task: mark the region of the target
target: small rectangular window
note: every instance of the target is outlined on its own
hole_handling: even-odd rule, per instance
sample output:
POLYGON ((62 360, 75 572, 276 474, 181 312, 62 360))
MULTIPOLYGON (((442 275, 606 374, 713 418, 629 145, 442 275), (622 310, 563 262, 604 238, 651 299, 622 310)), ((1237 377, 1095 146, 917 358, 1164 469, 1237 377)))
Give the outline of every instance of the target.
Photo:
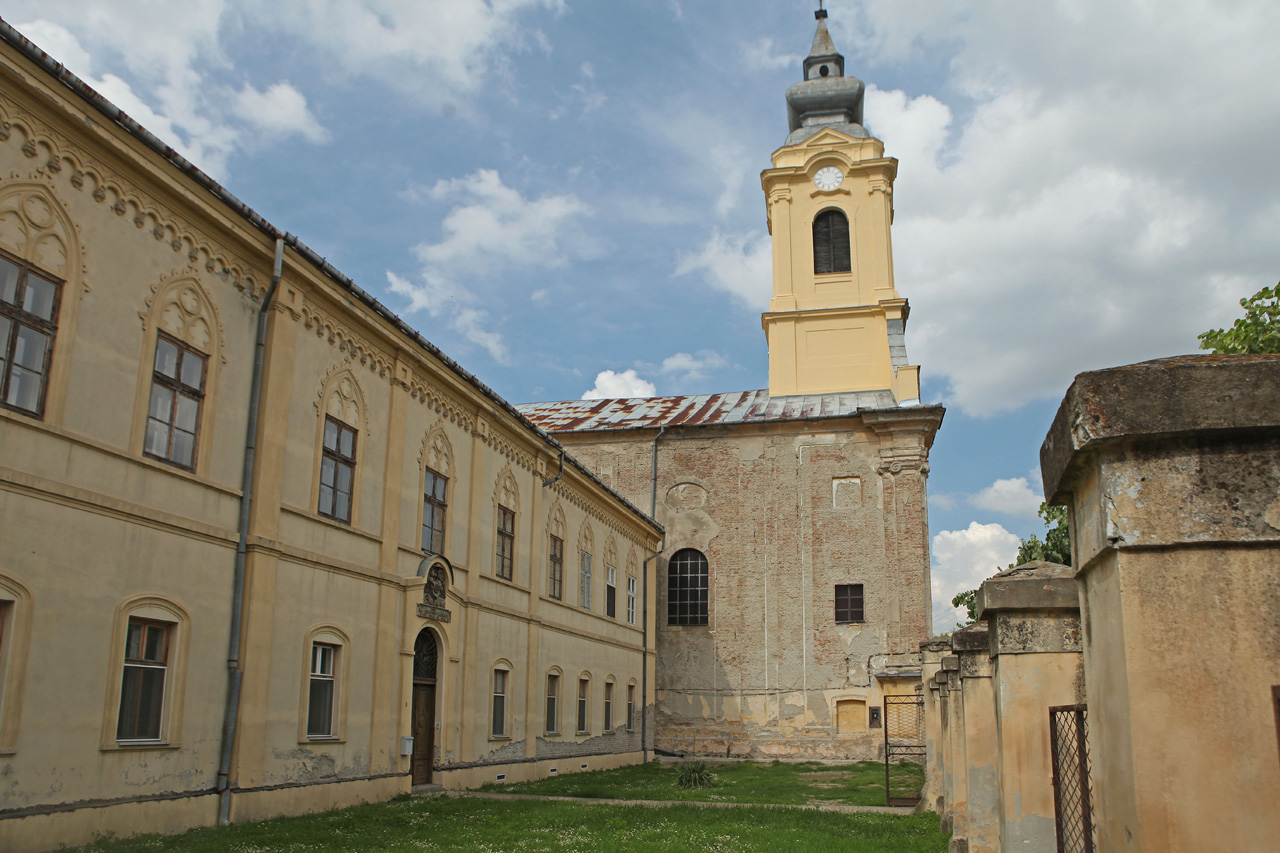
POLYGON ((626 727, 628 731, 634 731, 635 727, 635 685, 628 685, 627 692, 626 727))
POLYGON ((862 584, 845 584, 835 586, 835 621, 842 624, 847 623, 859 623, 864 622, 864 601, 862 584))
POLYGON ((610 618, 616 618, 616 567, 607 564, 606 591, 606 616, 610 618))
POLYGON ((613 718, 612 714, 613 708, 613 694, 614 684, 610 682, 606 682, 604 686, 604 711, 603 730, 606 734, 611 731, 613 727, 613 718))
POLYGON ((580 607, 587 610, 591 610, 592 594, 592 555, 583 550, 580 554, 580 607))
POLYGON ((627 621, 629 625, 636 625, 637 586, 637 578, 628 576, 627 581, 627 621))
POLYGON ((559 600, 562 598, 563 575, 563 564, 564 544, 562 539, 553 535, 550 538, 548 585, 548 595, 552 598, 559 600))
POLYGON ((515 528, 515 515, 513 511, 500 505, 498 509, 497 552, 497 565, 496 572, 497 576, 506 580, 513 580, 515 528))
POLYGON ((125 656, 117 734, 117 740, 156 740, 160 739, 168 663, 169 627, 158 623, 130 619, 127 626, 125 656))
POLYGON ((187 469, 194 469, 196 460, 196 446, 204 393, 206 356, 174 339, 162 334, 157 337, 144 447, 145 454, 187 469))
POLYGON ((500 669, 495 669, 493 675, 492 735, 494 737, 506 737, 505 721, 508 671, 500 669))
POLYGON ((444 547, 446 508, 446 496, 447 478, 427 468, 425 474, 422 533, 422 549, 432 554, 444 554, 444 547))
POLYGON ((546 709, 546 722, 545 729, 548 734, 555 734, 559 732, 558 719, 558 686, 560 677, 556 674, 549 674, 547 678, 546 709))
POLYGON ((313 642, 311 652, 307 734, 313 738, 328 738, 334 735, 334 702, 336 693, 335 664, 337 653, 337 646, 313 642))
POLYGON ((577 724, 577 732, 580 734, 588 733, 588 703, 589 683, 589 679, 580 679, 578 693, 577 724))
POLYGON ((42 415, 52 351, 57 329, 56 321, 60 298, 60 283, 26 265, 0 256, 0 405, 38 417, 42 415))
POLYGON ((350 523, 353 496, 357 430, 331 417, 325 416, 318 513, 345 523, 350 523))

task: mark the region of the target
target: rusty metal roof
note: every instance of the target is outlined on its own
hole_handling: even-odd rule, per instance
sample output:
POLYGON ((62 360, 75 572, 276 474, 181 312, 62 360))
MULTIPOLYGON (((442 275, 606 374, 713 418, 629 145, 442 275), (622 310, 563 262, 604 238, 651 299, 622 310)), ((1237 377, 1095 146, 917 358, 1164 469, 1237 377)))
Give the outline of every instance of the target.
POLYGON ((704 426, 724 424, 755 423, 851 416, 861 410, 897 408, 897 404, 889 390, 878 391, 771 397, 766 389, 706 395, 571 401, 523 404, 515 407, 527 418, 549 432, 577 432, 653 428, 665 426, 704 426))

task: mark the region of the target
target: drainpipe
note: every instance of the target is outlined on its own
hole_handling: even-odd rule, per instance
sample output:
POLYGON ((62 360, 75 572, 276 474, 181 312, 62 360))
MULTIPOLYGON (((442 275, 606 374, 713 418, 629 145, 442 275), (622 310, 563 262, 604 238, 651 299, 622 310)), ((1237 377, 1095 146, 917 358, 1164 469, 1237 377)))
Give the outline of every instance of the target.
MULTIPOLYGON (((642 565, 642 706, 641 710, 642 758, 644 763, 648 763, 647 724, 647 667, 649 655, 647 645, 648 611, 647 564, 661 555, 665 550, 666 534, 664 529, 662 540, 659 551, 646 559, 642 565)), ((653 441, 652 458, 650 518, 655 520, 658 461, 658 442, 668 427, 663 424, 653 441)))
POLYGON ((284 239, 277 236, 272 277, 259 311, 242 478, 242 494, 239 522, 239 536, 235 557, 229 652, 228 656, 229 682, 216 787, 220 795, 218 825, 228 825, 231 799, 229 772, 238 718, 238 708, 243 671, 240 665, 240 638, 242 626, 245 572, 259 410, 269 307, 282 275, 284 239))

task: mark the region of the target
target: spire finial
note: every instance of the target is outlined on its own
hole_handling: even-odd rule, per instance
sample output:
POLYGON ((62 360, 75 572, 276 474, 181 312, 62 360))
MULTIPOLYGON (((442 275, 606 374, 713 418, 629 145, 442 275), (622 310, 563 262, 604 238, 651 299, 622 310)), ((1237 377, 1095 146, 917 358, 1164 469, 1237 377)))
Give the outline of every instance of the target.
POLYGON ((828 12, 823 8, 824 0, 819 0, 819 9, 814 13, 817 20, 822 20, 828 17, 828 12))

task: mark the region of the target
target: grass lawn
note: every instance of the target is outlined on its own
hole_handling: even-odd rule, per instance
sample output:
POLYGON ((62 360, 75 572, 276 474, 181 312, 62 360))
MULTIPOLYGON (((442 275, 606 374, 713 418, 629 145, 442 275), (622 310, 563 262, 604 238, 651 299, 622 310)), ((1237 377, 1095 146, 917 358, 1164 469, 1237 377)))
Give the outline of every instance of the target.
POLYGON ((842 814, 761 807, 715 808, 684 805, 661 807, 593 805, 525 800, 509 801, 445 797, 405 798, 386 803, 366 805, 314 815, 192 831, 176 836, 146 836, 101 842, 81 850, 114 853, 177 851, 184 853, 337 853, 424 851, 587 851, 732 851, 736 853, 789 851, 859 853, 945 853, 947 841, 938 831, 937 815, 842 814))
MULTIPOLYGON (((871 806, 885 806, 885 780, 883 763, 873 762, 833 765, 810 762, 795 763, 743 761, 711 764, 716 780, 713 788, 685 790, 676 785, 677 764, 661 764, 654 762, 611 770, 576 773, 532 782, 509 784, 486 783, 480 790, 499 792, 635 800, 662 800, 789 804, 829 804, 871 806)), ((895 792, 899 785, 898 778, 915 779, 914 791, 918 792, 923 784, 924 769, 915 763, 895 764, 895 792)))

